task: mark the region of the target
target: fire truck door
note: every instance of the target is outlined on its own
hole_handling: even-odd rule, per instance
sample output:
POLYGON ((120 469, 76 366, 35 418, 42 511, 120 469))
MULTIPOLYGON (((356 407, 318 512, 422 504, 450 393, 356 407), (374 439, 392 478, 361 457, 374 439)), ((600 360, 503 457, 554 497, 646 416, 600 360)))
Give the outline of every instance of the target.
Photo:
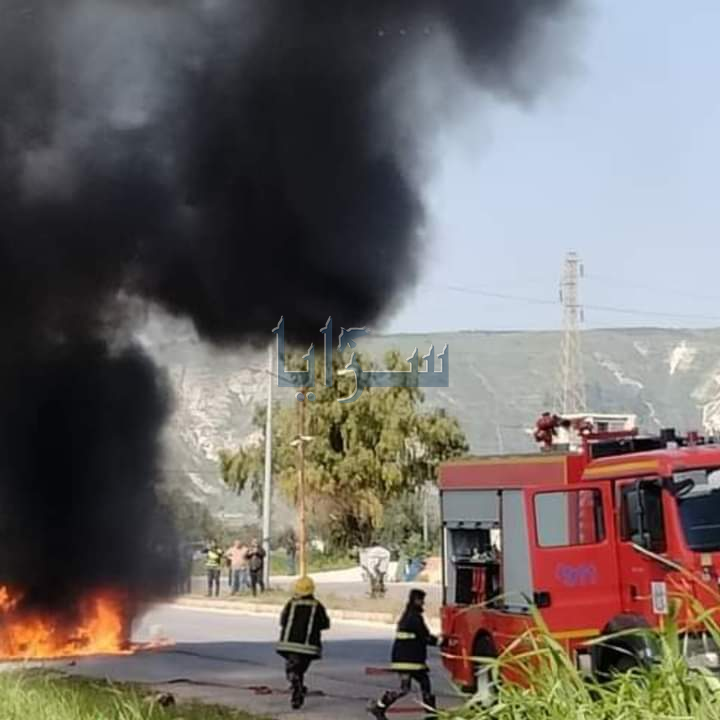
POLYGON ((530 491, 530 519, 534 600, 550 630, 568 638, 590 636, 600 632, 608 621, 620 612, 619 574, 612 539, 613 517, 610 491, 608 487, 585 485, 576 489, 563 485, 530 491))
POLYGON ((522 490, 502 490, 501 502, 502 547, 501 551, 503 604, 506 611, 513 612, 527 613, 531 602, 532 592, 530 548, 528 526, 524 520, 527 516, 527 499, 522 490))
POLYGON ((641 552, 638 548, 643 548, 659 556, 665 555, 667 547, 663 505, 663 492, 657 478, 642 478, 619 482, 617 489, 617 501, 619 521, 619 533, 618 554, 621 571, 623 611, 641 615, 650 621, 655 615, 667 614, 667 567, 641 552))

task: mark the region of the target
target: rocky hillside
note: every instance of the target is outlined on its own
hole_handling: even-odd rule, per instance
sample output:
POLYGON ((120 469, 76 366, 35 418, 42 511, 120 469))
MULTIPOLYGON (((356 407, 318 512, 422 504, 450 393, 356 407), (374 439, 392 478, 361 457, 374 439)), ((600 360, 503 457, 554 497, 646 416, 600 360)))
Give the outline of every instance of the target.
MULTIPOLYGON (((450 388, 426 390, 428 404, 444 407, 460 419, 475 453, 526 451, 533 447, 527 431, 541 411, 550 408, 558 380, 559 334, 553 332, 461 333, 366 337, 358 340, 358 350, 379 357, 387 350, 396 349, 408 357, 417 346, 422 356, 433 344, 438 354, 447 342, 450 353, 450 388)), ((176 399, 175 415, 167 431, 167 471, 171 480, 180 484, 190 496, 207 503, 215 511, 234 515, 238 521, 254 519, 256 514, 248 500, 227 492, 217 477, 217 450, 253 440, 252 415, 255 405, 265 403, 267 354, 246 348, 221 352, 208 350, 188 336, 175 336, 162 342, 152 341, 152 352, 169 373, 176 399)), ((596 412, 636 412, 646 430, 670 425, 681 429, 698 428, 720 432, 720 330, 635 329, 587 331, 582 338, 589 407, 596 412)), ((318 362, 322 362, 322 336, 307 339, 316 343, 318 362)), ((274 389, 275 396, 291 401, 292 392, 274 389)))

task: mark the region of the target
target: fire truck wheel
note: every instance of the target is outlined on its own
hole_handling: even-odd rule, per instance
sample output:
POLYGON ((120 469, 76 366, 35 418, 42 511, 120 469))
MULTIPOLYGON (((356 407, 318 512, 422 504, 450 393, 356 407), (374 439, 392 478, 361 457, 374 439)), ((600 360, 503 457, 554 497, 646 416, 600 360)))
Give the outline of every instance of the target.
MULTIPOLYGON (((477 662, 473 664, 473 685, 466 689, 473 694, 476 699, 484 705, 492 704, 497 693, 497 689, 495 684, 491 667, 487 663, 477 662)), ((486 633, 481 633, 476 636, 473 646, 472 656, 475 658, 497 658, 497 651, 491 636, 486 633)))
MULTIPOLYGON (((649 658, 656 654, 648 639, 642 634, 617 637, 610 639, 605 643, 595 646, 593 653, 593 664, 597 675, 601 680, 608 679, 614 674, 627 672, 634 668, 638 667, 649 658)), ((616 617, 606 625, 602 632, 603 637, 632 630, 643 630, 650 629, 648 622, 641 615, 625 614, 616 617)))

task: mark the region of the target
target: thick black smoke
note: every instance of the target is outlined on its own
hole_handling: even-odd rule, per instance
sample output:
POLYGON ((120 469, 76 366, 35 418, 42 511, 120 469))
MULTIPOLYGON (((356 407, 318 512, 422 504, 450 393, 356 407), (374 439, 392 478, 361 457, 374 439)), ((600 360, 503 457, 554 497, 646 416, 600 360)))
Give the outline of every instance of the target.
POLYGON ((518 68, 535 61, 531 49, 569 3, 563 0, 0 0, 0 319, 5 336, 0 367, 0 581, 26 588, 34 602, 58 606, 99 585, 163 591, 172 573, 159 549, 170 537, 157 531, 157 437, 168 410, 163 387, 148 359, 127 340, 126 297, 141 298, 192 320, 203 338, 219 343, 264 339, 284 313, 288 333, 304 342, 315 336, 330 313, 346 325, 374 321, 413 279, 423 215, 413 174, 427 117, 409 122, 422 88, 450 85, 449 70, 501 95, 513 90, 518 68), (438 63, 417 64, 435 53, 438 63))

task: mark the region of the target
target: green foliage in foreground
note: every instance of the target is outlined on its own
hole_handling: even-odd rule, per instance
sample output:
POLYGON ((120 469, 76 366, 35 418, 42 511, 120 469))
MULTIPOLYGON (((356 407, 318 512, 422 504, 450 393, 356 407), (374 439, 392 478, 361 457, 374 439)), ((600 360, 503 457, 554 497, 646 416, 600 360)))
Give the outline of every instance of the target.
POLYGON ((149 700, 139 691, 132 688, 111 685, 101 682, 95 682, 34 673, 1 673, 0 678, 0 720, 214 720, 263 720, 255 716, 232 710, 197 704, 182 704, 167 709, 149 700))
MULTIPOLYGON (((443 720, 720 720, 720 680, 708 671, 691 668, 682 656, 675 624, 671 619, 664 632, 650 633, 649 642, 656 642, 661 649, 658 661, 647 667, 637 668, 602 683, 582 675, 565 649, 542 628, 529 632, 515 644, 516 657, 512 659, 509 653, 490 663, 496 679, 502 668, 511 669, 525 680, 521 683, 498 682, 496 702, 485 706, 476 699, 456 711, 440 714, 443 720)), ((716 643, 720 637, 717 626, 709 622, 708 630, 716 643)))

